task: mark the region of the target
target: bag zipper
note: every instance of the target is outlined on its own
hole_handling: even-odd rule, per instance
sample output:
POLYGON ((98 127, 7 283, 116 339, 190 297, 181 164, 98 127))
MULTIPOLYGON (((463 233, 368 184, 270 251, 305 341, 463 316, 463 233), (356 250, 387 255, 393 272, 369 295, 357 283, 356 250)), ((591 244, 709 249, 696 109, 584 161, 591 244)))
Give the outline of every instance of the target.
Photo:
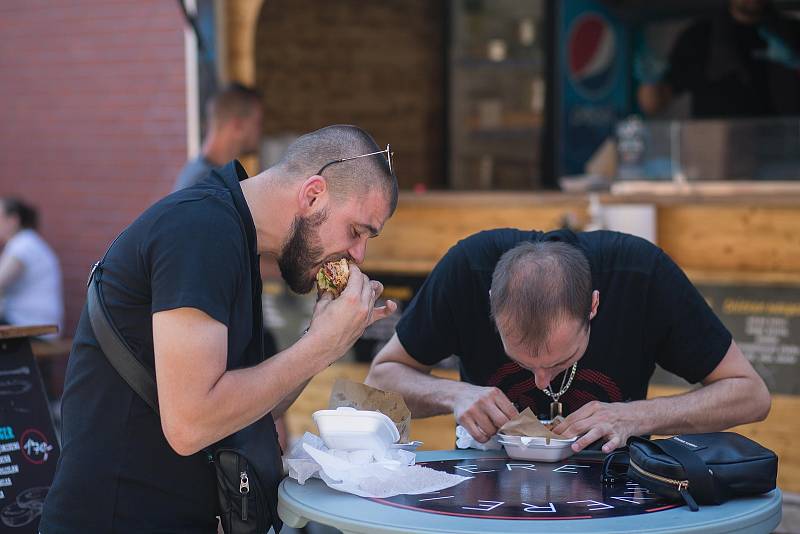
POLYGON ((665 477, 655 474, 644 469, 637 464, 631 459, 629 459, 629 465, 634 468, 634 470, 645 476, 669 485, 674 486, 692 511, 697 511, 699 508, 694 499, 688 491, 689 484, 689 480, 678 480, 665 477))
POLYGON ((246 521, 248 517, 248 510, 247 508, 248 496, 250 489, 249 484, 249 480, 248 475, 246 470, 240 471, 240 484, 239 491, 241 495, 242 503, 241 509, 242 511, 242 521, 246 521))
POLYGON ((677 480, 664 477, 650 472, 645 470, 638 465, 631 459, 628 464, 641 474, 659 481, 665 483, 675 486, 680 493, 680 491, 688 489, 689 484, 689 480, 677 480))

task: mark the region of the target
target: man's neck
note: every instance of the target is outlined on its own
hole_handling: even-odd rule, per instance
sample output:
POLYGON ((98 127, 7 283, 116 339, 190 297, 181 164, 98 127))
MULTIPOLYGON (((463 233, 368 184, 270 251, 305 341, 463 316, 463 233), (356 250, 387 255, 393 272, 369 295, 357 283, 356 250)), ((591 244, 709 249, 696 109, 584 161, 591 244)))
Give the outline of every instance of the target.
POLYGON ((240 182, 243 193, 255 225, 257 240, 257 249, 260 254, 266 254, 277 257, 290 230, 294 215, 292 198, 295 193, 294 188, 278 187, 274 182, 275 178, 267 170, 257 175, 240 182))

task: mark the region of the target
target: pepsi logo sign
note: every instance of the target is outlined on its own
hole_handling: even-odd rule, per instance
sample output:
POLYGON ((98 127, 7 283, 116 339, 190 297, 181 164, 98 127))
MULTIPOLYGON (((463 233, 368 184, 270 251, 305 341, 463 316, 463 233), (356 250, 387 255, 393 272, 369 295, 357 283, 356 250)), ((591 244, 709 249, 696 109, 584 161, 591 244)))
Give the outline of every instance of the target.
POLYGON ((567 70, 569 79, 576 91, 586 98, 594 100, 605 97, 612 89, 618 64, 616 60, 617 42, 615 31, 607 19, 597 12, 591 12, 580 15, 573 20, 569 28, 567 38, 567 70))

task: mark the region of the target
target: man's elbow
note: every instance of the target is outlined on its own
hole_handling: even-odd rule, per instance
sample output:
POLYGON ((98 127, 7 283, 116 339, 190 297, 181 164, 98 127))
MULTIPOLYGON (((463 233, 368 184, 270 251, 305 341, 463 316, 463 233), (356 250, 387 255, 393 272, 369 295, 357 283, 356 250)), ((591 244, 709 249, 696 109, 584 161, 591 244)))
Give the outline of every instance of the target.
POLYGON ((168 443, 175 453, 181 456, 190 456, 200 451, 205 445, 199 432, 197 431, 198 425, 191 422, 186 418, 181 418, 177 416, 165 416, 162 411, 161 418, 162 429, 168 443))
POLYGON ((373 363, 364 382, 365 384, 379 389, 383 389, 384 384, 386 377, 386 365, 379 363, 373 363))
POLYGON ((770 412, 772 399, 769 391, 765 383, 759 378, 755 398, 755 421, 762 421, 766 419, 770 412))

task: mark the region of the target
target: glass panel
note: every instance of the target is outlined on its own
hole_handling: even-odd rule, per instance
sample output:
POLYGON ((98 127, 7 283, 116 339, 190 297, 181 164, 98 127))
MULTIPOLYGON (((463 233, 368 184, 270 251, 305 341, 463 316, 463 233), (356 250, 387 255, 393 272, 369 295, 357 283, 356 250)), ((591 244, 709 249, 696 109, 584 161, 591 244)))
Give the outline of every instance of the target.
POLYGON ((776 118, 664 121, 642 121, 633 117, 622 121, 617 128, 617 142, 619 159, 618 178, 623 179, 710 181, 715 180, 800 180, 800 117, 776 118))
POLYGON ((545 89, 544 54, 545 0, 453 0, 451 14, 450 79, 450 186, 455 189, 535 189, 541 185, 541 156, 540 139, 544 118, 545 89))

